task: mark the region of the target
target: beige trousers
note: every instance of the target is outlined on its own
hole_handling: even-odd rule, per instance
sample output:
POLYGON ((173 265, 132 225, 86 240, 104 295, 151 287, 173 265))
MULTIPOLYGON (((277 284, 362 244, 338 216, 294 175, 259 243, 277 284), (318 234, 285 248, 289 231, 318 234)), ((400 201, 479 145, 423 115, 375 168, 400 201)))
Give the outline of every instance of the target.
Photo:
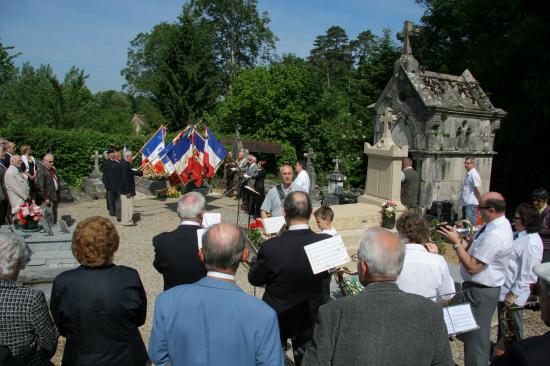
POLYGON ((126 195, 120 195, 121 205, 121 224, 124 225, 133 225, 132 216, 133 218, 134 208, 134 196, 129 197, 128 199, 126 195))

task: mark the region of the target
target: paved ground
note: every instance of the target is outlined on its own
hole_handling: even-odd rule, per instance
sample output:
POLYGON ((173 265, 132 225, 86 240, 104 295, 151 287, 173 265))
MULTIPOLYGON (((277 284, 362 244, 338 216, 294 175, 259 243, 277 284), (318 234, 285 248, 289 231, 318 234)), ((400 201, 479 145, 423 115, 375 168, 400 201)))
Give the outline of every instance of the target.
MULTIPOLYGON (((147 294, 148 304, 148 312, 146 322, 140 329, 146 345, 151 329, 151 323, 155 299, 162 290, 162 277, 153 267, 154 252, 152 245, 152 238, 159 233, 172 230, 178 225, 179 221, 176 213, 177 199, 171 198, 162 200, 138 194, 135 203, 135 210, 140 219, 136 227, 123 227, 114 220, 121 238, 120 246, 115 258, 115 263, 132 267, 138 270, 147 294)), ((60 206, 60 214, 70 214, 78 221, 90 216, 97 215, 108 217, 104 200, 93 201, 84 199, 76 203, 60 206)), ((223 222, 237 223, 237 201, 229 198, 212 195, 207 198, 207 210, 211 212, 221 212, 223 222)), ((530 336, 543 333, 545 328, 540 319, 539 313, 526 312, 526 335, 530 336)), ((247 270, 241 266, 237 275, 237 283, 245 292, 261 297, 263 290, 254 288, 247 283, 247 270)), ((456 363, 462 365, 462 343, 454 340, 451 344, 456 363)), ((64 343, 61 339, 59 349, 54 361, 59 365, 64 343)), ((248 215, 242 213, 239 217, 239 223, 243 225, 247 222, 248 215)), ((289 358, 286 364, 292 364, 289 358)))

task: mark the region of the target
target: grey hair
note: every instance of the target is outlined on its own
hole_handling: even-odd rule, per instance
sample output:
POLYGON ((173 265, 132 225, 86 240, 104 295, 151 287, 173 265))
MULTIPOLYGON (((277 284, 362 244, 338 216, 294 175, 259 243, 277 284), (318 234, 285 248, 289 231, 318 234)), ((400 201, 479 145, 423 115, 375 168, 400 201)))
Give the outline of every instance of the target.
POLYGON ((250 154, 248 156, 249 159, 252 159, 253 162, 256 163, 257 159, 254 155, 250 154))
POLYGON ((42 159, 44 161, 48 159, 49 158, 54 158, 54 155, 52 153, 48 153, 44 155, 42 159))
POLYGON ((182 196, 178 202, 177 210, 178 216, 182 219, 194 219, 198 217, 205 209, 206 205, 206 201, 203 195, 197 192, 189 192, 182 196))
POLYGON ((399 275, 403 266, 405 255, 405 245, 400 242, 395 236, 396 245, 389 245, 385 241, 383 237, 394 236, 396 235, 390 231, 382 228, 370 228, 365 231, 360 242, 359 257, 366 261, 370 274, 374 274, 388 276, 399 275))
POLYGON ((123 155, 124 158, 128 158, 127 157, 132 155, 132 151, 128 150, 124 150, 123 155))
POLYGON ((203 237, 203 243, 204 263, 207 270, 226 269, 231 269, 236 271, 241 261, 243 252, 245 248, 245 236, 242 229, 232 224, 222 223, 210 227, 203 237))
POLYGON ((29 261, 32 253, 23 238, 13 233, 0 233, 0 276, 9 276, 13 274, 16 269, 18 262, 22 270, 29 261))

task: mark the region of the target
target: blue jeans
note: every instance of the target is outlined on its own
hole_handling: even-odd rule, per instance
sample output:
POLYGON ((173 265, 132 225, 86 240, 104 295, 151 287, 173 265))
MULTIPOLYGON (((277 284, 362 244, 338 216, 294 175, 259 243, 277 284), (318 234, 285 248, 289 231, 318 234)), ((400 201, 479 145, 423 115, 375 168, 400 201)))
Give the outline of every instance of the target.
POLYGON ((462 207, 462 219, 466 219, 470 221, 471 224, 475 226, 476 224, 476 215, 477 205, 466 205, 462 207))

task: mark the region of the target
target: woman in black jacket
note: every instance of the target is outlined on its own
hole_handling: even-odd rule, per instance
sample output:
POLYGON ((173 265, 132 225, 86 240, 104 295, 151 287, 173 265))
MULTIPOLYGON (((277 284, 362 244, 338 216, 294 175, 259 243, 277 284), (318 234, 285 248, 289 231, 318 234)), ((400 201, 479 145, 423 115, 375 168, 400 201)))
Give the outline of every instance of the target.
POLYGON ((258 171, 255 177, 254 188, 260 195, 254 195, 254 214, 257 218, 261 217, 261 212, 260 208, 265 198, 265 189, 264 184, 266 173, 265 164, 266 166, 266 160, 260 160, 258 164, 258 171))
POLYGON ((61 365, 94 365, 114 365, 143 366, 147 360, 146 349, 138 328, 145 323, 147 305, 145 292, 138 273, 135 269, 113 264, 113 258, 119 244, 119 236, 112 222, 106 218, 94 216, 79 223, 73 235, 72 244, 73 254, 82 266, 75 269, 64 272, 57 276, 53 285, 50 307, 55 322, 59 329, 61 335, 66 337, 66 344, 61 365))

